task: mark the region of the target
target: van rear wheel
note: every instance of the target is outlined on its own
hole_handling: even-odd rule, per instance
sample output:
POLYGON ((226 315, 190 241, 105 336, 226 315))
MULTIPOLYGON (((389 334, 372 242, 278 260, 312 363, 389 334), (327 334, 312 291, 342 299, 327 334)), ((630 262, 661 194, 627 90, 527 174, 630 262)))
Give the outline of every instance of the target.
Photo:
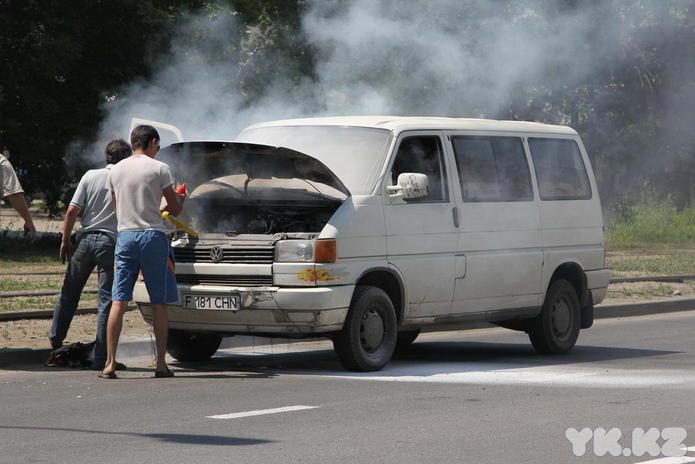
POLYGON ((379 371, 388 363, 392 356, 395 348, 397 329, 397 325, 394 307, 388 295, 378 287, 368 286, 361 286, 356 288, 344 325, 343 329, 333 337, 334 348, 339 361, 346 369, 359 372, 379 371))
POLYGON ((566 280, 561 279, 554 282, 548 290, 541 313, 536 319, 531 322, 528 333, 531 343, 540 354, 563 354, 572 350, 578 337, 581 323, 581 317, 579 301, 575 288, 566 280))
POLYGON ((222 336, 215 334, 194 332, 177 329, 170 329, 168 333, 167 351, 170 356, 179 361, 184 362, 198 362, 207 360, 215 354, 221 344, 222 336))

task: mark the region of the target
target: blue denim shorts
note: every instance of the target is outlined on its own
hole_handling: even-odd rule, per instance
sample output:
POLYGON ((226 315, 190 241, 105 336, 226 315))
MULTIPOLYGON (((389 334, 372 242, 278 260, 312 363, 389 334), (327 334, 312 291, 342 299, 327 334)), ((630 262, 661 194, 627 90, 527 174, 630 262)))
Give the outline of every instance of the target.
POLYGON ((122 231, 118 233, 115 251, 115 270, 112 297, 113 301, 131 301, 134 286, 141 271, 152 304, 172 303, 178 300, 176 281, 174 271, 174 258, 169 239, 163 231, 143 230, 141 231, 122 231))

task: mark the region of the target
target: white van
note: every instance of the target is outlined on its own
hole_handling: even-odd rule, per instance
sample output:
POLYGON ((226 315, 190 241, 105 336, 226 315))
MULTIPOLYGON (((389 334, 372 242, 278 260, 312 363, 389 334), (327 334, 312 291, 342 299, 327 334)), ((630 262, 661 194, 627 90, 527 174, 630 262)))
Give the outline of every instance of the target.
MULTIPOLYGON (((179 303, 170 305, 169 353, 178 360, 206 360, 218 350, 222 337, 239 334, 304 338, 318 336, 330 337, 342 366, 355 371, 378 371, 388 363, 397 345, 409 345, 424 327, 451 328, 462 322, 484 321, 527 332, 534 347, 541 353, 558 354, 572 350, 580 329, 593 325, 593 306, 604 299, 610 273, 604 266, 604 239, 600 201, 590 163, 578 133, 569 128, 534 123, 468 119, 363 116, 289 120, 258 124, 245 129, 235 141, 178 142, 162 150, 157 157, 171 166, 178 182, 188 184, 189 197, 180 219, 199 234, 197 238, 179 230, 174 237, 179 303)), ((148 323, 153 320, 146 289, 139 283, 134 298, 148 323)))

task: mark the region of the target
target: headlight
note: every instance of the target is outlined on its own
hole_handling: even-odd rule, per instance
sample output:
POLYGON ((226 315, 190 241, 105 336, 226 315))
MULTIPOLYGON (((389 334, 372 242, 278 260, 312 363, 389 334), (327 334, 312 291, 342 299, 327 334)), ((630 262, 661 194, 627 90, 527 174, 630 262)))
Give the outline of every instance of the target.
POLYGON ((337 261, 337 251, 335 239, 321 239, 319 240, 282 240, 277 243, 276 254, 276 261, 281 262, 304 262, 331 263, 337 261))
POLYGON ((277 243, 276 254, 276 260, 280 262, 314 262, 315 250, 315 241, 311 240, 282 240, 277 243))

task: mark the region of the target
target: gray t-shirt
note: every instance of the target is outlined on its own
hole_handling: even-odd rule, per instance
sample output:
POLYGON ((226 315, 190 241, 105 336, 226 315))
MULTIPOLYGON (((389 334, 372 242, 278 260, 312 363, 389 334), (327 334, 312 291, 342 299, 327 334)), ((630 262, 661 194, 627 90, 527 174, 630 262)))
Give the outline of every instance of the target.
MULTIPOLYGON (((11 164, 7 158, 0 154, 0 199, 4 198, 9 195, 24 192, 16 174, 11 164)), ((0 200, 0 205, 3 203, 0 200)))
POLYGON ((163 221, 160 210, 163 196, 163 189, 173 184, 174 180, 168 165, 143 154, 135 154, 113 166, 106 184, 108 190, 114 193, 116 198, 116 209, 118 224, 118 231, 135 230, 166 230, 163 221))
POLYGON ((12 166, 5 156, 0 155, 0 199, 10 195, 18 193, 23 193, 23 190, 12 166))
POLYGON ((103 231, 116 238, 117 220, 111 197, 111 193, 106 187, 106 182, 113 165, 108 165, 104 168, 89 170, 81 179, 70 203, 72 205, 80 208, 81 224, 78 234, 89 231, 103 231))

